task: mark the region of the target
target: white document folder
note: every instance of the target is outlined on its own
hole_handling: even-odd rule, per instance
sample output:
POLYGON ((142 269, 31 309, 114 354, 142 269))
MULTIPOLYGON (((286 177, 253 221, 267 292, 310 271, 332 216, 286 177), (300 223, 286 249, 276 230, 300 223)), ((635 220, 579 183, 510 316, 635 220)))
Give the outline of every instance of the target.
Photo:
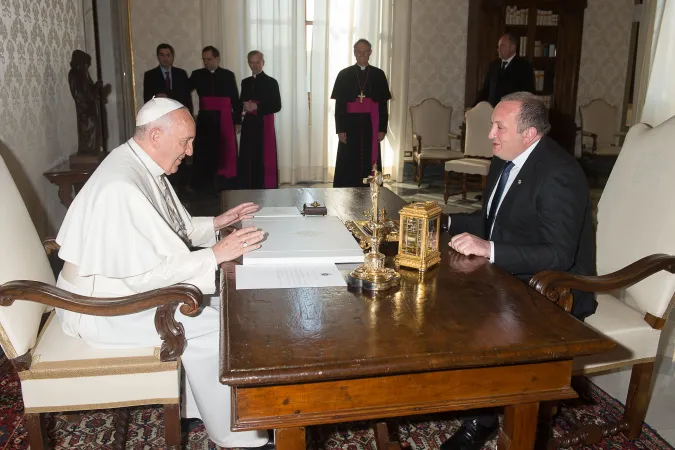
POLYGON ((243 259, 243 265, 264 264, 273 265, 296 264, 329 263, 362 263, 364 259, 364 253, 357 242, 338 217, 330 216, 302 217, 268 218, 256 218, 242 222, 243 227, 254 226, 263 230, 267 235, 260 249, 244 254, 243 259))

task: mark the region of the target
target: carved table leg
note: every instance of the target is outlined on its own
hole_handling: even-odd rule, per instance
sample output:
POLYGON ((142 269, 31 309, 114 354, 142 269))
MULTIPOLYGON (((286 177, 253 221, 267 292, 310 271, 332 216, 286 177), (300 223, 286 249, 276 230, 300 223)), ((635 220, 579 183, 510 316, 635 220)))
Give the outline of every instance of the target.
POLYGON ((538 408, 538 402, 506 406, 504 409, 504 416, 503 429, 500 431, 498 441, 498 450, 530 450, 534 448, 537 424, 538 408))
POLYGON ((58 195, 61 202, 67 209, 73 201, 73 185, 70 183, 65 183, 65 182, 58 185, 58 195))
POLYGON ((275 432, 275 450, 306 450, 306 442, 305 427, 296 427, 294 428, 289 428, 277 429, 275 432))
POLYGON ((390 439, 388 424, 385 422, 379 422, 374 425, 374 430, 376 445, 376 450, 401 450, 402 446, 397 442, 391 442, 390 439))

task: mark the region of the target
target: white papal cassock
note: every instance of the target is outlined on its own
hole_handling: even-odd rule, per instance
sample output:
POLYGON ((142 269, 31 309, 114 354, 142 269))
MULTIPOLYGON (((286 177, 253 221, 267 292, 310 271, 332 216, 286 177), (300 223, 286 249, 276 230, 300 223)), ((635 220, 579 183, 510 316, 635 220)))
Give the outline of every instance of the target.
MULTIPOLYGON (((108 155, 89 179, 70 206, 56 240, 61 246, 59 255, 65 263, 56 285, 79 295, 105 297, 126 296, 182 282, 194 284, 205 294, 215 293, 216 258, 211 248, 192 251, 175 230, 176 226, 168 208, 178 209, 193 247, 210 247, 217 243, 212 217, 190 217, 171 188, 162 178, 164 171, 131 139, 108 155), (168 186, 173 206, 163 195, 164 186, 168 186)), ((186 399, 183 412, 185 416, 201 418, 211 439, 221 447, 253 447, 265 445, 268 436, 265 431, 232 432, 230 428, 230 388, 219 383, 219 311, 207 305, 199 316, 192 318, 176 312, 176 317, 184 326, 188 345, 181 359, 186 373, 186 399)), ((57 310, 65 333, 84 340, 93 347, 117 348, 159 346, 161 342, 154 326, 155 309, 120 317, 99 317, 57 310)))

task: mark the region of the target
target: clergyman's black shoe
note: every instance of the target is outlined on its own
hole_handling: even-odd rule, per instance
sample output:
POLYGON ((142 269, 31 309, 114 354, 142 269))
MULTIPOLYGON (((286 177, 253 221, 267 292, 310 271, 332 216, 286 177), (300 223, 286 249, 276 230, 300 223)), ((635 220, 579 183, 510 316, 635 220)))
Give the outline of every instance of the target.
POLYGON ((497 422, 492 426, 486 427, 474 419, 465 421, 453 435, 441 445, 440 450, 480 450, 488 440, 495 436, 499 428, 499 423, 497 422))

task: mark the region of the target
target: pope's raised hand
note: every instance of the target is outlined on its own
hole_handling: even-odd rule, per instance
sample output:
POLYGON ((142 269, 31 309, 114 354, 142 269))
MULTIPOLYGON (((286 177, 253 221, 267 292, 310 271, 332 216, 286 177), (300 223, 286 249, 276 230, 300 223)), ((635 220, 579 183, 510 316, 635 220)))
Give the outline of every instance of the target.
POLYGON ((234 260, 245 253, 255 250, 261 247, 260 243, 264 238, 265 232, 254 227, 248 227, 236 231, 230 234, 226 237, 222 239, 212 247, 214 253, 216 258, 217 264, 221 264, 222 262, 234 260))
POLYGON ((218 230, 225 227, 246 219, 251 219, 253 213, 259 210, 259 206, 251 202, 247 202, 237 206, 214 218, 214 228, 218 230))

